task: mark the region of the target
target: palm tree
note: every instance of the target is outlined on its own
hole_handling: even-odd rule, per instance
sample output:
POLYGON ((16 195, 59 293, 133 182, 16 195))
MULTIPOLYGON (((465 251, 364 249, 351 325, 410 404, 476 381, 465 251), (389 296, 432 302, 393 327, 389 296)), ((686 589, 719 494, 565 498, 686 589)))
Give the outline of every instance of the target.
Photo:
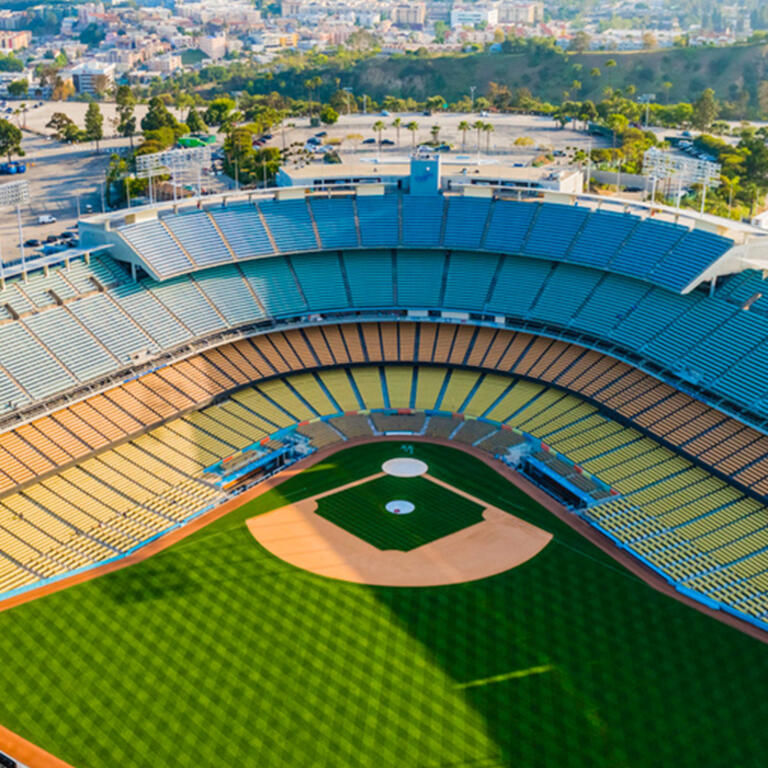
POLYGON ((415 149, 416 143, 416 132, 419 127, 418 123, 415 121, 411 121, 405 126, 407 130, 411 132, 412 138, 412 149, 415 149))
POLYGON ((467 131, 471 130, 471 126, 467 120, 461 120, 458 126, 458 130, 462 132, 462 152, 466 151, 465 150, 466 138, 467 131))
POLYGON ((490 139, 491 133, 495 130, 493 125, 489 123, 485 123, 482 130, 486 135, 486 153, 489 154, 489 149, 490 139))
POLYGON ((477 131, 476 151, 479 154, 480 149, 480 135, 481 131, 483 131, 485 124, 482 120, 477 120, 471 127, 477 131))
POLYGON ((432 141, 435 143, 438 143, 438 139, 441 128, 437 123, 430 128, 430 133, 432 137, 432 141))
POLYGON ((728 211, 730 216, 732 209, 734 193, 740 190, 739 183, 741 180, 739 176, 726 177, 722 175, 720 179, 723 186, 727 188, 729 195, 728 211))
POLYGON ((381 150, 382 132, 386 128, 386 124, 383 121, 379 120, 373 124, 372 129, 378 133, 378 145, 379 151, 381 150))
POLYGON ((397 146, 400 147, 400 131, 402 124, 402 120, 399 116, 392 121, 392 125, 396 130, 396 138, 397 146))
POLYGON ((606 61, 604 66, 609 70, 616 68, 617 64, 616 60, 612 59, 610 59, 606 61))

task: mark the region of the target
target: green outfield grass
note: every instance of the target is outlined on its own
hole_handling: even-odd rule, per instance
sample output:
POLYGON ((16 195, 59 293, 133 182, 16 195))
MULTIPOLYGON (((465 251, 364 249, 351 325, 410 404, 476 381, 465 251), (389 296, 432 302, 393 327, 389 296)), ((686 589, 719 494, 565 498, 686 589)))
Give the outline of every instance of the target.
POLYGON ((502 575, 462 585, 416 589, 370 587, 325 579, 280 562, 255 543, 243 522, 249 517, 374 473, 400 449, 398 443, 378 443, 342 451, 146 562, 0 614, 0 722, 80 768, 206 768, 216 766, 247 768, 492 768, 509 767, 755 768, 765 765, 768 752, 768 654, 766 646, 649 588, 480 462, 453 449, 417 443, 414 454, 429 463, 430 473, 552 532, 555 538, 536 558, 502 575))
POLYGON ((408 478, 384 476, 318 500, 317 513, 380 550, 408 551, 482 521, 483 507, 421 477, 408 478), (385 509, 386 503, 394 500, 410 501, 416 507, 411 514, 395 515, 385 509))

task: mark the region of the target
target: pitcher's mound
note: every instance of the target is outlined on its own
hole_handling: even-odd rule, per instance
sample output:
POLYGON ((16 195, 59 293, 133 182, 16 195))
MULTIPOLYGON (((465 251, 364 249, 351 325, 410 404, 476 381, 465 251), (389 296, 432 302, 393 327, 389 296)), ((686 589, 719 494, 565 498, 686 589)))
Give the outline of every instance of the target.
POLYGON ((395 458, 384 462, 381 469, 387 474, 398 477, 415 477, 420 476, 426 473, 428 469, 428 465, 424 462, 416 459, 406 458, 395 458))

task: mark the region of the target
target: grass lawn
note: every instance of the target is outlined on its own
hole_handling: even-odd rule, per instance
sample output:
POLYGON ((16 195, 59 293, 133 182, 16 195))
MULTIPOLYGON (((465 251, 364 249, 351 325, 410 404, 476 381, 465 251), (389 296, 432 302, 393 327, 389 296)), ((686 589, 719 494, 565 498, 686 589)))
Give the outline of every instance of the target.
POLYGON ((428 462, 431 474, 554 533, 554 540, 536 558, 513 570, 482 581, 434 588, 383 588, 338 582, 301 571, 274 558, 254 542, 243 522, 251 516, 371 474, 398 452, 398 444, 378 443, 342 451, 144 563, 0 614, 0 722, 80 768, 204 768, 223 765, 244 768, 498 768, 502 767, 756 768, 765 764, 768 747, 768 653, 765 645, 652 590, 477 460, 448 447, 415 444, 415 456, 428 462))
POLYGON ((340 527, 379 549, 408 551, 482 521, 482 507, 422 477, 405 478, 385 476, 326 497, 318 501, 317 513, 340 527), (392 514, 385 509, 385 504, 394 500, 411 502, 416 507, 412 513, 400 515, 392 514))

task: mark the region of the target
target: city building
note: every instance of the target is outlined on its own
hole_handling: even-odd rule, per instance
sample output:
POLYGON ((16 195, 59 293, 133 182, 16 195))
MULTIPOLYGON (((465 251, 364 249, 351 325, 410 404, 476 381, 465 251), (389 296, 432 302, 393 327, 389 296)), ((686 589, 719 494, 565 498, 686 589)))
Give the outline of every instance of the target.
POLYGON ((450 17, 450 24, 452 28, 467 26, 474 26, 480 24, 484 24, 488 26, 494 26, 498 24, 499 16, 499 11, 497 7, 485 6, 472 6, 470 7, 454 7, 451 12, 450 17))
POLYGON ((95 95, 107 91, 114 85, 114 78, 116 67, 115 63, 91 60, 83 62, 72 69, 70 73, 76 93, 95 95))
POLYGON ((16 51, 28 47, 31 41, 31 32, 28 30, 10 30, 0 32, 0 50, 5 51, 16 51))
POLYGON ((426 5, 422 2, 410 2, 397 5, 392 10, 392 17, 395 24, 402 26, 413 26, 420 27, 424 25, 426 16, 426 5))

